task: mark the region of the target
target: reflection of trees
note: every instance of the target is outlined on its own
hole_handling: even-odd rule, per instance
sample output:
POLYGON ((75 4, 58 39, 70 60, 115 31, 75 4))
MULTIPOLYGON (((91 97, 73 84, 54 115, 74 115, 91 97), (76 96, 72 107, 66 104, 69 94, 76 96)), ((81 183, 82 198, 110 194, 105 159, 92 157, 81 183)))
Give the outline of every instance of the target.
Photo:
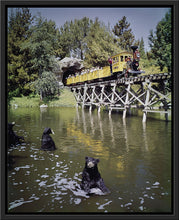
POLYGON ((83 148, 88 148, 86 149, 91 150, 99 155, 101 155, 107 157, 109 156, 109 152, 108 151, 104 149, 102 141, 91 138, 90 134, 82 132, 80 128, 79 128, 73 124, 72 124, 68 126, 67 127, 67 135, 69 136, 73 136, 79 143, 84 145, 83 148))
POLYGON ((148 142, 146 128, 144 124, 142 128, 140 120, 131 121, 130 119, 122 119, 119 115, 115 114, 109 116, 103 112, 99 114, 95 111, 91 112, 84 109, 78 110, 76 119, 71 127, 68 127, 68 135, 76 137, 77 141, 82 144, 93 152, 104 157, 108 158, 113 157, 111 162, 111 166, 113 166, 112 161, 115 165, 114 169, 121 171, 128 167, 131 159, 128 158, 132 151, 135 153, 139 150, 143 152, 148 151, 148 142))

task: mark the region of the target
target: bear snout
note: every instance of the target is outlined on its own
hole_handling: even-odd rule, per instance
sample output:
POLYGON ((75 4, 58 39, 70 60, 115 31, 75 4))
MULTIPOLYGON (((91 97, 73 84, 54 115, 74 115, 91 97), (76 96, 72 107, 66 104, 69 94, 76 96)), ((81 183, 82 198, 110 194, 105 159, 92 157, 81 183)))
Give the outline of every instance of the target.
POLYGON ((90 168, 94 167, 95 164, 91 161, 87 163, 87 167, 90 168))

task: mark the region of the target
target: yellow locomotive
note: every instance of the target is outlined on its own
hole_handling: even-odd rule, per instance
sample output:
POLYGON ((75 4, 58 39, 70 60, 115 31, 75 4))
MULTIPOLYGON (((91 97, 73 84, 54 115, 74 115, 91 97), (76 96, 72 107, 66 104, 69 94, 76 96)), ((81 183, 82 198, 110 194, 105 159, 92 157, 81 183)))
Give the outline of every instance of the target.
POLYGON ((123 77, 136 76, 144 72, 139 69, 140 54, 138 51, 137 46, 131 46, 132 51, 133 49, 133 53, 131 52, 122 52, 116 55, 112 56, 111 57, 112 63, 111 68, 108 66, 101 68, 93 68, 89 70, 84 70, 79 73, 75 75, 70 75, 66 80, 66 84, 67 86, 79 84, 94 82, 98 81, 109 80, 115 79, 123 77))

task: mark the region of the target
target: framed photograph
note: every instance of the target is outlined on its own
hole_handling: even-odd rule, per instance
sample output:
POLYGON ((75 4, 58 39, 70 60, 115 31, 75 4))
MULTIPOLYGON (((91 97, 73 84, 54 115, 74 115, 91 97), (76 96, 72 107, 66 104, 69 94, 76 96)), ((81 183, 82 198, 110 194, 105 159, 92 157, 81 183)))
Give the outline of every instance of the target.
POLYGON ((178 219, 178 137, 176 133, 178 129, 178 27, 178 1, 111 1, 102 1, 1 1, 1 139, 1 213, 2 219, 81 219, 86 218, 111 219, 178 219))

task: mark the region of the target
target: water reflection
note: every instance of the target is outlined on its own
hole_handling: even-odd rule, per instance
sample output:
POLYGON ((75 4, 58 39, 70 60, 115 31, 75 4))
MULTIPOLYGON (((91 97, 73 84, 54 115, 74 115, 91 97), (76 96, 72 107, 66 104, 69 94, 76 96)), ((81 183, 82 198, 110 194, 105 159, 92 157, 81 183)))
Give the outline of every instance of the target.
MULTIPOLYGON (((148 145, 148 141, 146 127, 146 123, 141 123, 140 127, 136 130, 134 125, 134 130, 131 131, 128 127, 126 123, 126 119, 117 120, 119 121, 115 121, 110 114, 105 119, 99 114, 94 114, 89 111, 82 110, 81 112, 77 111, 77 115, 76 119, 73 124, 67 125, 68 136, 69 135, 77 138, 79 142, 84 144, 86 147, 92 146, 94 149, 98 147, 98 151, 106 155, 104 150, 106 138, 108 138, 108 142, 110 142, 110 148, 114 148, 118 147, 120 142, 119 137, 125 139, 125 145, 123 142, 124 147, 127 153, 132 145, 133 148, 133 139, 131 136, 139 139, 138 143, 143 149, 147 151, 149 150, 148 145), (90 122, 90 127, 88 126, 90 122)), ((105 150, 108 151, 107 147, 105 150)))
POLYGON ((15 132, 19 135, 25 136, 25 143, 9 149, 8 154, 16 161, 8 172, 8 212, 15 212, 97 212, 171 212, 171 125, 163 122, 147 120, 147 124, 141 124, 141 118, 135 117, 127 118, 123 120, 121 114, 109 114, 102 111, 99 115, 97 111, 90 112, 87 110, 50 108, 43 112, 39 109, 33 110, 23 109, 17 109, 10 110, 9 115, 9 121, 16 121, 15 132), (90 156, 101 159, 98 167, 102 177, 106 185, 110 190, 111 194, 105 196, 101 195, 99 191, 94 191, 95 195, 89 197, 84 191, 80 189, 81 176, 85 161, 85 156, 90 156), (45 152, 40 149, 40 140, 44 127, 50 127, 56 132, 53 138, 58 150, 52 152, 45 152))

